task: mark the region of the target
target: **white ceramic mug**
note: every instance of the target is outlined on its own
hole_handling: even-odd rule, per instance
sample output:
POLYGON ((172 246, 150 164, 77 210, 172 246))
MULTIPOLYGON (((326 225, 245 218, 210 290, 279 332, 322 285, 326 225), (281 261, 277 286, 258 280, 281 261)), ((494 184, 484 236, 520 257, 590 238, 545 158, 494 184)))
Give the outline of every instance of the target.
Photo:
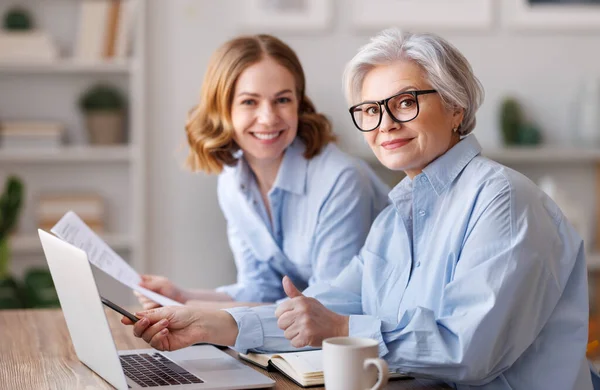
POLYGON ((387 362, 378 357, 378 344, 376 340, 365 338, 335 337, 325 339, 322 346, 325 387, 329 390, 376 390, 381 389, 387 384, 389 374, 387 362))

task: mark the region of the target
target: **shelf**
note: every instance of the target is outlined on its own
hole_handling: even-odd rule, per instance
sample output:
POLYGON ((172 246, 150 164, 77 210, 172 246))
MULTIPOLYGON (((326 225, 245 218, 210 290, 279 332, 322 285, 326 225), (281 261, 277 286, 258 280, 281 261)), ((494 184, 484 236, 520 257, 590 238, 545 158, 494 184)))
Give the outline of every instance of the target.
POLYGON ((491 149, 484 148, 482 154, 491 159, 503 163, 529 163, 533 162, 542 163, 575 162, 583 163, 588 162, 600 162, 600 148, 590 148, 566 146, 565 147, 557 146, 541 146, 539 147, 514 147, 491 149))
MULTIPOLYGON (((591 148, 568 146, 551 146, 529 147, 525 146, 521 147, 491 148, 483 148, 482 155, 503 164, 536 163, 600 163, 600 148, 591 148)), ((366 156, 362 155, 358 157, 366 161, 372 168, 379 169, 383 168, 382 164, 373 156, 366 156)))
POLYGON ((70 73, 81 74, 126 74, 132 71, 132 63, 129 61, 84 62, 68 59, 62 59, 57 61, 44 63, 44 62, 37 63, 33 62, 0 62, 0 73, 21 74, 66 74, 70 73))
MULTIPOLYGON (((42 249, 39 237, 36 235, 16 235, 10 239, 9 243, 11 252, 13 255, 36 254, 42 254, 42 249)), ((102 236, 103 240, 116 252, 129 250, 131 246, 131 241, 129 237, 124 235, 112 235, 108 234, 102 236)))
POLYGON ((15 150, 16 149, 6 150, 0 149, 0 162, 39 163, 64 162, 126 162, 130 160, 133 155, 131 146, 125 145, 120 145, 118 146, 66 146, 58 148, 46 149, 38 148, 15 150))

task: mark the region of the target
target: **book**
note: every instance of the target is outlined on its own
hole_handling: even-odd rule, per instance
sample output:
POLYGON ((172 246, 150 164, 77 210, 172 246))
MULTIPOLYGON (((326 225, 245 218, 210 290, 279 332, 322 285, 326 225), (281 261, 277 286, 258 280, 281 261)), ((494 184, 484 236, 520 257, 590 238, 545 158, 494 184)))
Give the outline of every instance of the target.
POLYGON ((37 207, 38 227, 45 230, 50 230, 62 218, 64 214, 70 210, 76 212, 83 222, 93 231, 100 234, 105 231, 104 222, 104 218, 105 210, 103 198, 97 194, 44 194, 39 197, 37 207))
POLYGON ((76 40, 75 53, 75 57, 80 60, 89 61, 99 60, 103 58, 106 45, 105 44, 107 32, 107 21, 110 17, 111 3, 105 0, 85 0, 80 3, 79 25, 76 40))
POLYGON ((122 59, 128 57, 132 50, 134 33, 137 14, 138 0, 121 0, 121 8, 118 16, 117 29, 115 40, 114 56, 118 59, 122 59))
POLYGON ((45 133, 62 133, 64 130, 64 123, 52 121, 13 120, 15 121, 0 121, 0 131, 7 133, 11 132, 18 133, 45 133))
MULTIPOLYGON (((240 359, 247 361, 266 370, 277 370, 300 386, 303 387, 324 386, 323 361, 322 350, 312 350, 310 351, 290 352, 269 354, 265 353, 255 353, 239 354, 240 359)), ((410 378, 409 376, 401 372, 391 369, 389 378, 410 378)))
POLYGON ((7 149, 56 148, 61 147, 63 134, 65 129, 62 123, 51 121, 5 121, 0 123, 0 148, 7 149))
POLYGON ((108 16, 106 21, 107 23, 105 33, 104 47, 103 54, 105 58, 110 58, 114 57, 115 53, 116 39, 118 31, 119 25, 119 18, 121 2, 120 0, 113 0, 110 2, 108 16))
POLYGON ((15 32, 0 32, 0 62, 52 62, 58 59, 59 54, 57 46, 51 37, 45 32, 41 30, 31 30, 33 31, 15 32))

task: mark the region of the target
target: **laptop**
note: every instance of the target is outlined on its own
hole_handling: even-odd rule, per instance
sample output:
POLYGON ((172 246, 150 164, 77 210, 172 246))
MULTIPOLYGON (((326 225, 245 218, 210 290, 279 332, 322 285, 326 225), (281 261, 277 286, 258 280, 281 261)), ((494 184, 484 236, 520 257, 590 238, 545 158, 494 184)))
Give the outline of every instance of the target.
POLYGON ((198 345, 171 352, 160 352, 154 349, 146 349, 117 351, 86 253, 79 249, 42 230, 38 230, 41 242, 74 347, 79 360, 117 389, 121 390, 147 388, 192 389, 248 389, 274 387, 275 381, 245 365, 226 353, 211 345, 198 345))

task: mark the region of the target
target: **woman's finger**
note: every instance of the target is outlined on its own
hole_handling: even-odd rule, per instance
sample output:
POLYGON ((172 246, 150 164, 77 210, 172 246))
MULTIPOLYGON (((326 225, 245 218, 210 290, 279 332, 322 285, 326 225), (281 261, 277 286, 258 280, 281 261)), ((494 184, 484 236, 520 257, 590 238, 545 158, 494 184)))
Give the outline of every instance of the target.
POLYGON ((162 319, 156 323, 146 328, 141 336, 148 343, 150 343, 153 337, 158 333, 167 327, 169 322, 165 319, 162 319))
POLYGON ((142 304, 142 305, 145 311, 146 310, 157 308, 161 306, 153 301, 149 301, 142 304))
POLYGON ((134 294, 138 300, 138 301, 146 311, 147 310, 155 308, 160 307, 160 305, 154 301, 146 297, 140 293, 134 290, 134 294))
POLYGON ((302 348, 307 346, 309 344, 308 343, 302 333, 299 333, 298 335, 291 340, 291 345, 296 348, 302 348))
POLYGON ((136 337, 140 338, 146 329, 150 324, 149 320, 146 318, 141 318, 140 320, 135 323, 133 328, 133 332, 136 337))
POLYGON ((164 328, 153 336, 149 343, 153 348, 162 351, 168 350, 168 343, 167 336, 169 332, 168 328, 164 328))
POLYGON ((275 316, 278 318, 282 316, 285 313, 289 311, 293 311, 296 303, 296 301, 292 299, 290 299, 285 301, 278 305, 275 311, 275 316))
POLYGON ((285 330, 289 328, 295 321, 295 317, 296 317, 293 311, 287 311, 280 316, 277 321, 277 324, 280 329, 285 330))
POLYGON ((290 327, 284 331, 284 337, 289 340, 292 340, 298 336, 300 332, 299 333, 299 328, 296 326, 292 326, 290 327))

